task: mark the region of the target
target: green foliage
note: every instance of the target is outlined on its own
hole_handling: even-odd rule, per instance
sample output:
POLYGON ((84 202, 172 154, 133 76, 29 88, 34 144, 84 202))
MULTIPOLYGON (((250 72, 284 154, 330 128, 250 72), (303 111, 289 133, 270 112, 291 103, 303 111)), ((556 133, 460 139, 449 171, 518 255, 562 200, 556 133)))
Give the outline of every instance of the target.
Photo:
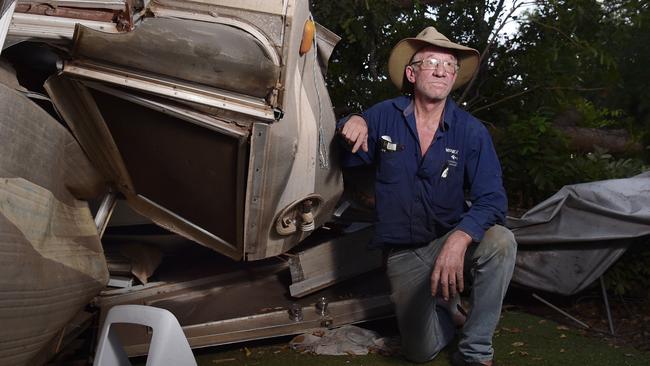
POLYGON ((647 289, 650 288, 650 248, 647 243, 643 243, 628 250, 605 274, 604 280, 607 288, 611 291, 618 295, 635 296, 642 294, 647 295, 647 289))
POLYGON ((583 98, 574 100, 572 104, 582 118, 578 125, 583 127, 598 128, 605 128, 622 127, 627 120, 624 111, 620 109, 611 110, 607 108, 600 108, 590 101, 583 98))
POLYGON ((464 108, 491 126, 504 171, 504 181, 513 204, 527 208, 544 199, 566 184, 634 175, 642 169, 642 159, 650 160, 650 148, 644 154, 617 156, 593 147, 591 153, 572 151, 570 141, 557 130, 560 120, 570 112, 580 116, 571 126, 599 129, 625 129, 636 140, 650 146, 650 99, 646 90, 650 82, 647 66, 650 62, 650 8, 645 0, 552 0, 538 1, 516 20, 520 26, 517 33, 494 35, 505 16, 510 2, 501 0, 416 1, 392 0, 312 0, 313 13, 319 22, 343 37, 332 56, 327 80, 333 102, 339 115, 366 108, 379 101, 399 94, 388 78, 386 65, 391 49, 400 39, 413 36, 425 27, 432 25, 453 40, 478 49, 483 55, 476 81, 454 95, 455 100, 462 98, 464 108))
POLYGON ((540 114, 536 114, 527 119, 511 121, 504 129, 493 132, 503 170, 505 187, 509 194, 510 206, 524 208, 529 207, 553 194, 564 185, 609 179, 624 178, 638 174, 647 169, 639 158, 617 158, 603 149, 596 146, 593 152, 583 153, 571 152, 565 136, 555 128, 548 118, 540 114))
POLYGON ((638 159, 626 158, 616 158, 603 149, 596 147, 594 152, 580 155, 572 155, 568 165, 567 171, 571 173, 564 180, 576 183, 629 177, 641 173, 645 168, 642 161, 638 159))
POLYGON ((534 115, 528 119, 511 122, 506 128, 494 133, 504 175, 504 182, 511 206, 525 208, 530 207, 548 197, 565 185, 609 179, 624 178, 638 174, 647 169, 639 158, 618 158, 596 146, 593 152, 583 153, 570 152, 565 136, 551 124, 547 118, 540 115, 534 115))
POLYGON ((316 20, 342 37, 331 58, 327 78, 330 95, 339 115, 364 109, 384 99, 394 97, 401 94, 388 79, 387 64, 392 47, 401 39, 414 36, 427 26, 434 26, 453 40, 478 48, 484 47, 493 26, 493 20, 490 16, 495 10, 503 8, 503 1, 492 0, 440 2, 436 1, 364 0, 312 0, 312 11, 316 20))
POLYGON ((381 100, 396 96, 398 92, 387 77, 387 60, 390 52, 395 43, 418 25, 423 13, 422 7, 417 7, 407 14, 392 0, 375 0, 371 2, 364 0, 339 0, 335 1, 312 1, 312 10, 316 20, 342 37, 331 58, 327 78, 331 98, 340 115, 362 110, 381 100), (397 23, 395 19, 402 19, 397 23))
POLYGON ((527 207, 541 200, 556 191, 566 179, 567 171, 566 159, 568 155, 566 139, 551 124, 548 118, 537 114, 525 119, 512 121, 502 130, 495 134, 495 138, 505 179, 506 190, 509 192, 511 205, 527 207))
POLYGON ((540 2, 520 19, 520 31, 502 43, 503 47, 495 47, 490 57, 493 64, 480 92, 482 96, 471 104, 472 108, 479 109, 485 104, 490 105, 509 96, 520 95, 481 112, 479 117, 491 121, 500 121, 504 112, 522 115, 544 108, 560 113, 575 102, 584 107, 583 112, 598 111, 610 113, 612 121, 624 119, 634 123, 624 126, 637 135, 650 129, 650 100, 644 97, 650 76, 646 66, 650 60, 650 52, 645 51, 650 43, 650 8, 641 1, 621 0, 604 2, 592 0, 556 0, 540 2))

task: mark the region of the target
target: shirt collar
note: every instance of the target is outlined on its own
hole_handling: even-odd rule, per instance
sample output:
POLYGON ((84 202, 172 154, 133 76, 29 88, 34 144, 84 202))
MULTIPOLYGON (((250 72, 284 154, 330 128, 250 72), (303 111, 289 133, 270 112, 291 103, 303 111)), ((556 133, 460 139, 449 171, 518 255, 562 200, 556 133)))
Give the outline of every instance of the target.
MULTIPOLYGON (((448 97, 446 100, 445 108, 443 112, 443 117, 442 119, 443 123, 442 127, 442 131, 447 131, 452 123, 455 115, 455 111, 458 107, 452 99, 448 97)), ((404 117, 408 117, 410 115, 414 113, 414 102, 412 97, 406 96, 401 96, 394 99, 393 103, 396 108, 401 111, 404 117)))

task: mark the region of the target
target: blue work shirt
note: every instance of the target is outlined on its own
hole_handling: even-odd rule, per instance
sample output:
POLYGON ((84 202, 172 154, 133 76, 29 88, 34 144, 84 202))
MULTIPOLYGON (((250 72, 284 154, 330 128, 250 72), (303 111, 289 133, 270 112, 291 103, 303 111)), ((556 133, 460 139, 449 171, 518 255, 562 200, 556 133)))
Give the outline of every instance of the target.
MULTIPOLYGON (((376 167, 375 192, 376 225, 371 247, 380 247, 406 245, 422 245, 442 236, 452 230, 459 229, 471 236, 474 242, 479 242, 487 229, 495 224, 504 222, 507 206, 507 199, 502 183, 502 171, 490 136, 484 125, 474 117, 457 106, 451 99, 447 98, 442 120, 430 146, 422 157, 416 125, 413 100, 409 97, 403 96, 376 104, 362 114, 368 125, 368 152, 361 151, 352 154, 347 143, 342 158, 343 166, 349 167, 374 163, 376 167), (381 136, 388 136, 394 145, 382 148, 381 136), (465 191, 467 191, 471 207, 465 203, 465 191)), ((350 117, 339 120, 337 127, 341 128, 350 117)))

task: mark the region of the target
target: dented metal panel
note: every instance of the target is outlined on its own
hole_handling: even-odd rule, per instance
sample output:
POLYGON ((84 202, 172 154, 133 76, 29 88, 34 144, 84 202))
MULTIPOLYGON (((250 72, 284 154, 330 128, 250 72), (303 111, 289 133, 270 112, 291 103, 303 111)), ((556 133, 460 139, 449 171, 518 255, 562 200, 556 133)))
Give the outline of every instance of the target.
POLYGON ((155 16, 166 16, 165 11, 179 11, 186 14, 182 18, 192 19, 196 17, 211 17, 215 19, 229 19, 244 22, 251 25, 260 31, 269 39, 279 52, 283 46, 288 9, 292 9, 296 5, 294 0, 266 1, 261 2, 262 6, 258 6, 259 0, 228 1, 204 1, 152 0, 147 7, 155 16), (237 6, 230 6, 234 1, 237 6))
MULTIPOLYGON (((64 62, 62 74, 48 84, 48 92, 91 159, 124 196, 133 209, 161 226, 235 259, 259 260, 284 253, 309 236, 314 229, 328 220, 342 191, 342 180, 336 157, 329 153, 336 123, 322 73, 329 49, 317 55, 317 46, 301 57, 298 52, 305 22, 310 16, 307 1, 281 3, 285 15, 228 7, 224 3, 157 1, 152 5, 155 18, 147 17, 130 32, 115 36, 79 27, 69 61, 64 62), (283 23, 281 38, 266 33, 267 21, 283 23), (312 223, 303 226, 301 210, 307 200, 311 201, 312 223), (276 222, 297 221, 293 231, 278 230, 276 222), (239 11, 242 17, 225 16, 239 11)), ((320 27, 318 40, 333 45, 337 38, 320 27)))
POLYGON ((280 70, 278 65, 274 64, 268 53, 251 34, 227 25, 188 20, 157 18, 146 18, 134 31, 121 34, 108 34, 79 26, 75 35, 73 57, 79 59, 90 59, 98 62, 146 72, 231 91, 255 97, 263 98, 271 94, 277 82, 280 70))
MULTIPOLYGON (((280 105, 286 115, 281 121, 272 125, 267 134, 263 155, 268 161, 261 165, 269 168, 257 173, 263 180, 261 184, 263 205, 256 228, 258 245, 248 247, 249 239, 245 242, 247 258, 252 260, 271 257, 286 252, 310 235, 310 231, 297 230, 289 235, 281 235, 277 232, 275 223, 284 210, 299 201, 318 193, 323 199, 315 218, 315 223, 317 227, 328 221, 343 190, 343 184, 337 157, 333 155, 332 142, 335 132, 335 119, 332 106, 314 47, 303 56, 299 56, 298 51, 303 36, 303 25, 310 15, 307 2, 296 2, 287 15, 287 22, 293 25, 286 32, 282 55, 284 65, 281 83, 284 91, 280 105)), ((256 203, 249 200, 246 208, 254 207, 256 203)), ((258 146, 251 146, 251 154, 256 153, 258 146)))
MULTIPOLYGON (((136 212, 164 228, 222 254, 214 256, 234 265, 233 259, 258 260, 284 253, 311 235, 314 229, 328 220, 342 191, 341 172, 329 150, 334 133, 335 121, 315 47, 302 57, 298 52, 306 19, 310 18, 308 0, 256 0, 124 2, 128 15, 133 10, 135 22, 124 28, 118 17, 106 22, 91 22, 83 8, 70 5, 84 2, 71 0, 68 8, 50 12, 41 6, 33 9, 41 14, 16 14, 8 35, 15 41, 30 39, 46 42, 61 55, 57 75, 51 75, 44 86, 57 110, 77 140, 69 144, 78 150, 77 142, 106 183, 136 212), (114 33, 120 28, 126 32, 115 34, 78 27, 73 43, 69 42, 71 26, 80 21, 114 33), (279 230, 276 223, 296 220, 291 231, 279 230), (144 9, 131 9, 132 4, 144 4, 144 9)), ((268 314, 257 308, 241 312, 251 294, 246 284, 228 275, 221 289, 232 291, 224 295, 211 290, 204 293, 204 284, 218 290, 211 281, 187 290, 207 301, 182 321, 195 347, 295 332, 323 321, 333 324, 356 321, 391 311, 387 297, 369 298, 367 304, 345 300, 332 302, 332 318, 308 316, 298 324, 282 310, 268 314), (225 302, 232 308, 210 310, 225 302)), ((278 306, 286 306, 286 285, 277 271, 263 273, 261 278, 250 278, 248 268, 243 275, 277 296, 278 306)), ((154 297, 143 300, 184 313, 197 300, 181 289, 177 295, 184 301, 162 297, 157 288, 154 297)), ((229 272, 232 268, 211 260, 207 267, 229 272)), ((33 51, 29 67, 39 68, 38 51, 33 51)), ((131 340, 130 346, 143 348, 147 338, 131 340)), ((112 9, 111 1, 91 9, 112 9)), ((84 161, 72 161, 69 166, 84 168, 84 161)), ((92 274, 105 281, 105 270, 92 274)), ((88 300, 80 296, 71 307, 88 300)), ((91 232, 87 224, 77 234, 91 232)), ((181 267, 183 277, 190 271, 185 266, 181 267)), ((48 327, 63 318, 45 322, 48 327)), ((10 217, 18 211, 4 210, 10 217)), ((4 159, 14 164, 18 158, 4 159)), ((367 280, 360 286, 367 291, 367 280)), ((321 54, 321 64, 328 57, 321 54)), ((25 267, 31 271, 41 266, 25 267)), ((21 316, 11 315, 12 322, 21 316)), ((54 70, 54 60, 48 65, 54 70)))
POLYGON ((264 48, 266 53, 274 65, 280 65, 279 57, 276 48, 280 46, 278 43, 274 43, 259 27, 236 17, 224 16, 214 12, 207 14, 203 14, 194 12, 190 13, 186 11, 157 6, 150 9, 157 18, 178 18, 202 21, 212 23, 216 23, 237 28, 251 35, 259 42, 261 47, 264 48))

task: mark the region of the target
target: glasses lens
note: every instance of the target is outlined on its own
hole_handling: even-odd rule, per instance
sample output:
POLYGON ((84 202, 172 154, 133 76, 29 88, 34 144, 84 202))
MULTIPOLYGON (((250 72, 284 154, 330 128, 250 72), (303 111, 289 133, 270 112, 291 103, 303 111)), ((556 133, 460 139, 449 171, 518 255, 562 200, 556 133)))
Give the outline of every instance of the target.
POLYGON ((437 68, 441 66, 443 71, 450 74, 454 74, 457 70, 457 64, 452 62, 444 61, 439 60, 434 58, 427 59, 421 60, 412 63, 415 64, 419 63, 421 69, 426 70, 433 70, 437 68))

